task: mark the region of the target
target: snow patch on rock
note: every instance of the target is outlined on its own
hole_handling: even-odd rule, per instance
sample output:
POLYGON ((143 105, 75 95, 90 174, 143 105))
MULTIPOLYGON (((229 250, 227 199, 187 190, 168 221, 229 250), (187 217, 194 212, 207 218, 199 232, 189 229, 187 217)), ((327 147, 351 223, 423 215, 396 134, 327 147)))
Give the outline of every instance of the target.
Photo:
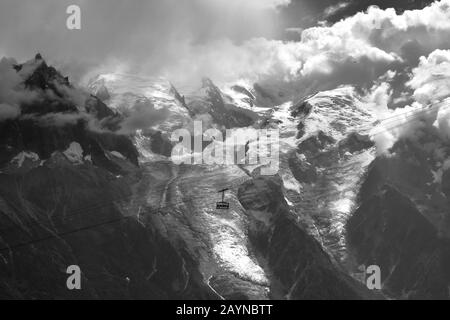
POLYGON ((126 160, 126 158, 127 157, 123 156, 120 152, 114 151, 109 152, 114 156, 121 159, 126 160))
POLYGON ((16 164, 19 168, 22 167, 23 164, 26 159, 29 159, 33 161, 39 161, 40 159, 38 155, 36 153, 32 152, 22 151, 11 160, 11 163, 16 164))
POLYGON ((67 150, 66 149, 63 153, 68 159, 70 161, 74 163, 79 164, 83 163, 83 150, 80 144, 76 142, 72 142, 67 150))

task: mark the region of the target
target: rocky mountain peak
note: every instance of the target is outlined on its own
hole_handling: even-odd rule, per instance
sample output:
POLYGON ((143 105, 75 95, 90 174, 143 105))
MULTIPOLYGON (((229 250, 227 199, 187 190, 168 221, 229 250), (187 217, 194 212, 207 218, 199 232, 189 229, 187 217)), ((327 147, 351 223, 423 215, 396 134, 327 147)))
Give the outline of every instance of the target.
POLYGON ((52 66, 48 66, 46 62, 39 53, 35 57, 34 61, 37 66, 35 70, 26 78, 25 83, 26 87, 32 89, 39 88, 43 90, 52 89, 56 94, 61 95, 60 89, 57 87, 62 86, 70 86, 69 78, 62 75, 52 66))
MULTIPOLYGON (((19 105, 21 113, 19 117, 5 121, 0 121, 0 168, 12 167, 8 164, 22 154, 34 154, 43 163, 50 160, 57 153, 63 153, 75 144, 79 146, 80 152, 80 159, 77 164, 87 159, 96 166, 102 167, 112 172, 119 172, 124 168, 110 152, 118 152, 133 164, 137 166, 137 152, 131 140, 124 136, 114 133, 122 118, 102 102, 99 98, 72 86, 67 78, 53 67, 48 65, 39 53, 34 58, 22 64, 12 65, 23 80, 23 96, 31 95, 34 99, 28 99, 19 105)), ((21 165, 15 166, 23 169, 21 165)))

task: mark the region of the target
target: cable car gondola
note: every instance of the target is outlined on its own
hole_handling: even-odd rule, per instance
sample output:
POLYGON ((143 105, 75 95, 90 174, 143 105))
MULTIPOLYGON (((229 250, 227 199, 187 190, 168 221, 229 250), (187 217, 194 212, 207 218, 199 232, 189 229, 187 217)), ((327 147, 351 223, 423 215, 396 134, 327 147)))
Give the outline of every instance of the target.
POLYGON ((222 201, 216 203, 216 209, 221 210, 228 210, 230 208, 230 204, 229 203, 224 201, 225 192, 229 190, 227 187, 226 189, 225 189, 218 191, 218 193, 222 193, 222 201))

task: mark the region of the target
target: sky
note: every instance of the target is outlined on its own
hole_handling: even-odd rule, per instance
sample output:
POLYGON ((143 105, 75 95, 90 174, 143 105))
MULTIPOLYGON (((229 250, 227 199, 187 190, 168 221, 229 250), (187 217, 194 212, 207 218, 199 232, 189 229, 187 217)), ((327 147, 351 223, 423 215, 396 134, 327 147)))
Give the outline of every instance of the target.
MULTIPOLYGON (((232 48, 250 39, 261 37, 265 39, 283 39, 286 35, 285 30, 290 27, 295 28, 310 26, 312 21, 336 1, 326 0, 319 6, 320 1, 310 0, 139 0, 127 1, 115 0, 4 0, 0 1, 0 56, 13 57, 20 61, 27 60, 39 51, 48 61, 71 73, 72 78, 80 80, 85 73, 97 67, 114 65, 118 68, 130 68, 152 74, 168 74, 174 78, 181 73, 208 73, 212 78, 224 70, 216 70, 217 59, 223 59, 219 51, 227 51, 232 57, 239 54, 232 48), (75 30, 66 29, 66 8, 73 4, 80 6, 82 17, 82 30, 75 30)), ((231 67, 225 62, 227 68, 231 67)))
POLYGON ((405 6, 412 7, 415 2, 420 9, 429 1, 418 0, 412 1, 400 0, 394 1, 276 0, 134 0, 126 2, 119 0, 2 0, 0 4, 0 56, 12 57, 20 61, 26 61, 39 51, 49 63, 54 65, 75 82, 85 82, 100 72, 122 72, 141 73, 147 76, 162 76, 177 84, 197 83, 201 77, 207 76, 220 83, 245 78, 255 81, 287 81, 304 92, 330 88, 339 84, 358 84, 366 88, 388 70, 415 68, 421 56, 426 56, 436 49, 449 48, 446 8, 437 5, 433 8, 403 12, 405 6), (67 30, 66 25, 66 8, 73 3, 81 7, 81 30, 67 30), (366 8, 372 3, 378 4, 380 9, 366 8), (385 8, 397 3, 397 11, 385 8), (435 21, 425 19, 436 16, 435 21))
MULTIPOLYGON (((153 76, 165 76, 175 83, 191 82, 206 75, 220 82, 230 80, 253 71, 254 65, 260 64, 260 60, 251 58, 255 50, 265 50, 259 46, 248 45, 248 41, 262 44, 258 39, 273 40, 301 39, 298 32, 285 32, 290 28, 300 30, 317 25, 318 21, 326 19, 336 20, 367 8, 368 4, 360 5, 361 1, 321 0, 135 0, 129 1, 112 0, 1 0, 0 5, 0 56, 13 57, 19 61, 29 60, 38 51, 45 59, 66 73, 77 82, 103 70, 138 72, 153 76), (81 30, 67 30, 66 25, 66 8, 73 4, 81 6, 81 30)), ((405 0, 389 1, 403 3, 405 0)))
POLYGON ((88 69, 101 64, 132 64, 137 69, 145 68, 148 73, 160 73, 183 60, 191 59, 192 55, 206 56, 211 53, 219 41, 229 41, 237 44, 254 37, 275 37, 277 14, 276 6, 288 4, 288 0, 134 0, 130 1, 112 0, 97 0, 93 1, 81 0, 2 0, 0 4, 0 55, 13 57, 19 60, 27 60, 37 52, 41 53, 45 58, 59 65, 76 65, 80 74, 88 69), (66 7, 72 4, 80 5, 82 26, 81 30, 67 30, 66 25, 66 7))

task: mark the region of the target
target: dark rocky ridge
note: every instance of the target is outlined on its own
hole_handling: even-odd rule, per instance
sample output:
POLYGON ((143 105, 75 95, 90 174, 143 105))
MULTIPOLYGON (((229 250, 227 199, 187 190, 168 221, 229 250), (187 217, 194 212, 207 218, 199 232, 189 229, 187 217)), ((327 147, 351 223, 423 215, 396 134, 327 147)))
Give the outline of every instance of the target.
POLYGON ((438 237, 436 228, 425 218, 421 214, 410 200, 393 187, 385 185, 378 193, 365 200, 350 219, 347 226, 349 243, 354 250, 359 263, 367 265, 375 264, 380 266, 384 291, 393 296, 412 299, 448 299, 448 289, 450 282, 450 241, 438 237))
POLYGON ((372 164, 359 194, 360 205, 348 222, 347 231, 349 245, 359 264, 376 264, 380 266, 384 291, 395 298, 424 299, 448 299, 450 280, 450 252, 448 207, 450 203, 446 191, 448 171, 444 172, 441 187, 433 182, 432 170, 434 165, 422 147, 424 141, 416 142, 401 139, 393 148, 389 156, 377 158, 372 164))
POLYGON ((321 246, 296 220, 284 198, 281 179, 277 176, 269 177, 259 176, 239 187, 238 197, 250 218, 249 236, 263 264, 272 276, 272 285, 271 292, 274 298, 301 299, 370 299, 378 298, 333 264, 330 258, 323 250, 321 246))

